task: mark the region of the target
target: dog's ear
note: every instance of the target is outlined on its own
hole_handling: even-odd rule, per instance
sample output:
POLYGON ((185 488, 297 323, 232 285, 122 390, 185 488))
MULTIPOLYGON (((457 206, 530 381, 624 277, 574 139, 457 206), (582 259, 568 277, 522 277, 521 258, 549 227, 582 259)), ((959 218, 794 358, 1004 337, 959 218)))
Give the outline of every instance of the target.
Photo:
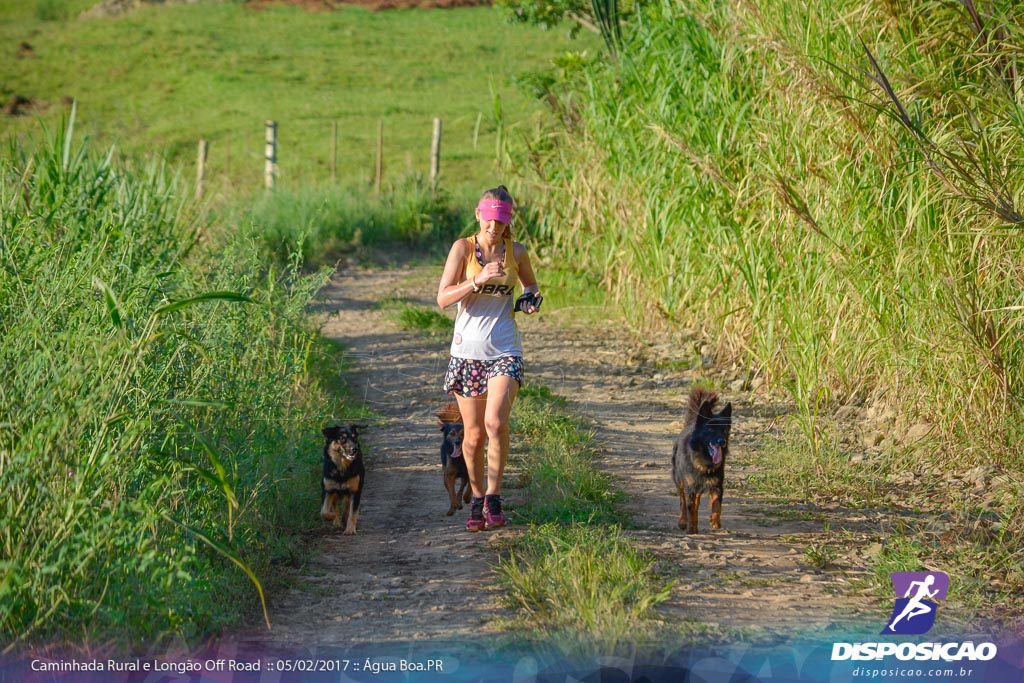
POLYGON ((322 430, 322 434, 325 438, 329 439, 333 439, 337 438, 341 430, 340 426, 335 425, 335 426, 325 428, 322 430))
POLYGON ((696 425, 700 426, 709 422, 714 418, 713 410, 714 402, 710 400, 706 400, 701 403, 697 412, 696 425))
POLYGON ((438 420, 442 423, 454 423, 461 422, 462 418, 456 402, 451 401, 437 413, 438 420))
POLYGON ((358 436, 358 431, 367 429, 367 425, 352 424, 348 426, 348 429, 354 436, 358 436))
POLYGON ((715 424, 723 428, 727 428, 731 427, 731 403, 729 401, 721 411, 714 416, 714 420, 715 424))

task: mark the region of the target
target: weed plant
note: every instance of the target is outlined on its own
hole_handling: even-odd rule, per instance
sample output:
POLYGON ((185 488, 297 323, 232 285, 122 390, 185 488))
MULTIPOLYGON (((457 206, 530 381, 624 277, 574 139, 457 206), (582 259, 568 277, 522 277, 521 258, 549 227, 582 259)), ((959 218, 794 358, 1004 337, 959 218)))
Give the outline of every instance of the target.
POLYGON ((452 321, 435 309, 407 304, 396 310, 396 315, 404 329, 420 331, 432 337, 446 337, 451 333, 452 321))
POLYGON ((69 15, 69 9, 67 0, 35 0, 35 15, 38 20, 43 21, 57 21, 66 20, 69 15))
MULTIPOLYGON (((617 62, 583 61, 540 93, 558 115, 559 125, 531 143, 522 170, 536 181, 537 236, 553 245, 556 260, 602 276, 601 284, 629 319, 642 329, 698 329, 716 348, 717 360, 750 369, 794 399, 811 455, 797 464, 811 477, 834 457, 821 415, 841 404, 889 406, 901 415, 886 442, 898 446, 910 424, 932 424, 931 437, 902 455, 901 466, 924 480, 940 482, 982 463, 1009 474, 989 492, 1007 538, 1024 538, 1024 515, 1011 501, 1020 498, 1024 447, 1021 439, 1024 357, 1019 341, 1024 321, 1020 202, 1024 189, 1019 68, 1023 18, 1019 4, 999 0, 976 12, 974 3, 927 3, 919 9, 885 1, 720 3, 700 0, 684 6, 668 1, 646 5, 623 34, 617 62)), ((932 550, 962 573, 989 572, 999 582, 1012 580, 1002 558, 1021 549, 970 540, 976 551, 953 556, 932 550)), ((979 502, 965 490, 946 485, 946 504, 971 519, 979 502)))
POLYGON ((329 403, 308 373, 323 358, 303 311, 326 277, 266 265, 245 235, 212 249, 204 247, 191 210, 179 199, 178 184, 159 163, 132 171, 73 142, 74 112, 67 125, 34 150, 11 143, 0 161, 0 412, 0 642, 10 650, 35 641, 114 645, 119 648, 147 647, 180 638, 188 643, 258 611, 270 563, 295 556, 298 530, 309 528, 313 517, 296 511, 315 510, 316 442, 322 416, 342 408, 329 403))
POLYGON ((574 654, 608 655, 627 652, 646 637, 651 637, 657 620, 654 608, 668 598, 671 585, 656 574, 653 559, 635 549, 616 527, 548 523, 532 529, 514 543, 508 557, 500 564, 500 576, 506 591, 506 603, 519 611, 528 628, 532 628, 537 639, 565 649, 574 654))
POLYGON ((570 415, 563 403, 552 396, 545 386, 526 384, 519 393, 512 420, 512 428, 526 439, 530 448, 527 484, 524 491, 526 504, 516 509, 518 518, 529 523, 541 524, 550 522, 600 524, 621 524, 627 521, 617 506, 620 495, 612 489, 611 477, 594 466, 595 453, 592 434, 570 415))

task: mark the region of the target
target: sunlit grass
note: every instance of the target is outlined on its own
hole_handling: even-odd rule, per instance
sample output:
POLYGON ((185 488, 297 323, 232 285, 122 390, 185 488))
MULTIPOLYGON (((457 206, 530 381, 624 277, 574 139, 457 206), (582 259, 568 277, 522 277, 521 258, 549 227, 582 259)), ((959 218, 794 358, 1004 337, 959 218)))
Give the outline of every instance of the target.
POLYGON ((522 614, 519 626, 531 629, 530 637, 573 652, 606 655, 628 651, 653 633, 657 619, 654 608, 669 597, 671 583, 656 574, 653 559, 636 550, 616 527, 581 525, 564 526, 550 523, 531 529, 513 543, 508 556, 500 565, 499 572, 506 591, 505 602, 522 614))
MULTIPOLYGON (((77 99, 84 134, 131 157, 158 152, 193 175, 199 139, 209 140, 206 195, 213 200, 234 200, 263 192, 265 121, 278 122, 277 186, 291 191, 331 183, 332 163, 338 181, 374 190, 378 120, 384 122, 384 184, 414 173, 429 174, 434 117, 443 121, 441 184, 459 197, 479 192, 505 173, 497 171, 499 129, 506 139, 533 125, 540 108, 510 82, 516 74, 548 66, 552 57, 575 46, 597 44, 591 35, 571 42, 566 32, 511 24, 490 7, 375 12, 353 5, 316 13, 283 3, 256 10, 242 2, 146 3, 116 17, 78 19, 87 4, 79 0, 0 1, 0 41, 10 52, 0 63, 0 102, 16 94, 40 102, 34 113, 52 126, 65 109, 65 98, 77 99), (22 41, 31 44, 32 56, 14 56, 22 41), (333 154, 332 124, 337 124, 336 159, 333 154), (32 10, 37 3, 45 19, 32 10)), ((20 136, 39 131, 35 116, 4 118, 1 127, 20 136)))
MULTIPOLYGON (((965 5, 947 4, 923 15, 888 2, 846 2, 836 6, 779 2, 750 4, 656 3, 628 25, 618 63, 588 63, 560 76, 545 95, 554 100, 561 121, 531 148, 531 176, 537 184, 535 233, 553 244, 550 259, 595 276, 622 314, 650 336, 683 327, 698 332, 721 366, 754 373, 795 403, 797 420, 789 426, 803 443, 764 474, 763 486, 786 496, 820 486, 854 505, 883 499, 863 467, 852 464, 825 418, 840 405, 871 406, 896 411, 902 431, 888 435, 886 449, 899 449, 900 469, 941 474, 936 481, 923 475, 904 497, 943 496, 947 507, 968 515, 968 502, 947 476, 987 463, 1018 476, 1024 464, 1020 424, 1024 392, 1024 352, 1018 342, 1024 325, 1020 206, 1024 191, 1020 139, 1024 117, 1008 75, 1019 61, 1022 16, 1017 5, 1000 1, 985 11, 989 29, 1007 37, 980 42, 965 5), (928 439, 911 447, 900 441, 913 424, 932 425, 928 439)), ((1005 548, 979 537, 964 542, 996 581, 1024 585, 1002 560, 1005 548)), ((1018 538, 1024 530, 1018 508, 998 506, 999 528, 1018 538)))
POLYGON ((259 611, 273 561, 293 555, 302 533, 315 523, 318 437, 323 417, 337 411, 309 371, 333 352, 319 346, 304 309, 327 278, 272 266, 259 255, 244 232, 213 250, 203 249, 192 211, 180 199, 179 188, 159 164, 134 172, 78 143, 70 124, 31 151, 10 147, 0 159, 0 365, 5 369, 0 399, 0 517, 0 633, 5 646, 69 640, 85 646, 102 643, 125 649, 178 641, 195 642, 259 611))
POLYGON ((524 453, 511 456, 508 469, 515 474, 523 501, 511 511, 515 525, 528 524, 528 528, 511 542, 498 567, 507 602, 518 614, 507 626, 523 641, 541 642, 557 651, 587 654, 629 652, 639 643, 656 639, 656 633, 667 633, 653 609, 667 598, 672 583, 656 570, 654 559, 636 549, 621 529, 628 519, 619 507, 621 496, 614 491, 611 477, 596 468, 591 433, 571 415, 565 400, 544 386, 528 383, 520 390, 513 413, 513 432, 524 440, 524 453))

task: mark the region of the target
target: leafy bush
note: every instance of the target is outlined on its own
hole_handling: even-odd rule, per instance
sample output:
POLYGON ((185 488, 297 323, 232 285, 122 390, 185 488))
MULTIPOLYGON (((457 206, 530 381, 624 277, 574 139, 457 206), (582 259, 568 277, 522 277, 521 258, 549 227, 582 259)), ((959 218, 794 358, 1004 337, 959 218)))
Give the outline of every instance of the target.
POLYGON ((296 253, 307 266, 329 265, 341 254, 368 245, 400 244, 429 251, 444 248, 472 221, 472 215, 453 207, 446 192, 433 190, 423 177, 411 174, 389 187, 378 198, 362 188, 319 186, 292 191, 282 190, 265 195, 230 221, 251 225, 263 245, 266 254, 281 263, 287 262, 289 253, 296 253))

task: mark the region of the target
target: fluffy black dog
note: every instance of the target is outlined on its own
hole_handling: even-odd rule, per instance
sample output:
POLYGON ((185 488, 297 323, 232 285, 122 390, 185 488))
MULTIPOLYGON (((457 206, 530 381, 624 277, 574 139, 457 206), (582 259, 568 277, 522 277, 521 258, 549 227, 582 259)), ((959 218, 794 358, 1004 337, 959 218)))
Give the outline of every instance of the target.
POLYGON ((718 399, 717 393, 701 388, 694 388, 690 394, 686 418, 682 432, 674 441, 672 464, 673 478, 680 495, 680 515, 678 526, 690 533, 698 533, 697 515, 701 495, 708 492, 711 506, 710 527, 716 530, 721 528, 721 506, 723 494, 725 462, 728 454, 728 444, 731 425, 731 403, 727 403, 719 413, 713 412, 718 399))
POLYGON ((363 425, 325 427, 322 431, 326 441, 323 451, 322 494, 321 518, 337 527, 345 526, 344 535, 355 535, 361 497, 365 481, 365 469, 358 437, 358 430, 367 428, 363 425), (339 504, 344 497, 344 505, 339 504))

